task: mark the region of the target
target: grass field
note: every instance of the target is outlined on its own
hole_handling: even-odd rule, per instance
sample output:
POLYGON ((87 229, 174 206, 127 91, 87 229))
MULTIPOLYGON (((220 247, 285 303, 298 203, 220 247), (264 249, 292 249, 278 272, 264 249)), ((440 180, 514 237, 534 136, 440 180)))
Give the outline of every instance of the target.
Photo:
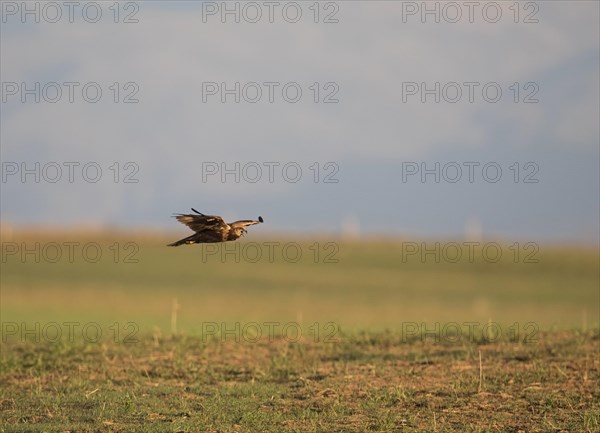
POLYGON ((599 277, 598 250, 572 247, 519 245, 499 242, 484 252, 481 246, 474 247, 471 257, 460 240, 443 242, 435 254, 435 240, 350 242, 314 240, 252 238, 229 247, 164 247, 169 239, 153 236, 92 233, 14 233, 3 235, 1 290, 2 328, 0 390, 0 431, 147 431, 254 432, 321 431, 325 432, 402 431, 579 431, 594 432, 600 430, 599 277), (463 256, 456 260, 457 244, 463 256))

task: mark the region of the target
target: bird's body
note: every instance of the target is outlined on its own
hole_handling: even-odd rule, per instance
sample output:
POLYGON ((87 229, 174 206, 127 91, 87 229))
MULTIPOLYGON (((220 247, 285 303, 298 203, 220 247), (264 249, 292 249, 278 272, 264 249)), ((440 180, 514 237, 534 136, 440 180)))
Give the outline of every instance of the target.
POLYGON ((197 214, 179 214, 175 216, 176 219, 187 226, 195 232, 194 234, 185 238, 170 244, 167 246, 177 246, 185 244, 208 243, 223 242, 236 240, 246 233, 246 226, 262 223, 263 219, 259 216, 258 221, 250 220, 242 220, 233 222, 228 224, 219 216, 204 215, 193 208, 191 210, 197 214))

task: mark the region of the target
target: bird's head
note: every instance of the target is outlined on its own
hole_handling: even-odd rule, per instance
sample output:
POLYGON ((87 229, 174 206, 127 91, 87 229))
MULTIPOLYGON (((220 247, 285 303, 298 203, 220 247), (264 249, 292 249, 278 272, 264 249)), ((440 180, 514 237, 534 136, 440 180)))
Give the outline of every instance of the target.
POLYGON ((247 231, 245 228, 241 227, 235 227, 234 230, 235 235, 238 237, 240 237, 247 233, 247 231))

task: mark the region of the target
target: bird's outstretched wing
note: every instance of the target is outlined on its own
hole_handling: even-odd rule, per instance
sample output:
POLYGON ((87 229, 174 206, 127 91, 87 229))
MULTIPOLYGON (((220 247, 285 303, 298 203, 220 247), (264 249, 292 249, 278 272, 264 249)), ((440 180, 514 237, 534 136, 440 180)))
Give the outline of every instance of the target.
POLYGON ((224 220, 219 216, 204 215, 192 208, 192 210, 198 214, 179 214, 174 216, 178 221, 187 226, 192 230, 197 233, 205 231, 216 231, 221 233, 225 230, 229 230, 230 226, 224 222, 224 220))
POLYGON ((229 225, 233 228, 241 227, 242 228, 251 225, 259 224, 264 222, 263 218, 259 215, 258 221, 252 220, 241 220, 230 223, 229 225))

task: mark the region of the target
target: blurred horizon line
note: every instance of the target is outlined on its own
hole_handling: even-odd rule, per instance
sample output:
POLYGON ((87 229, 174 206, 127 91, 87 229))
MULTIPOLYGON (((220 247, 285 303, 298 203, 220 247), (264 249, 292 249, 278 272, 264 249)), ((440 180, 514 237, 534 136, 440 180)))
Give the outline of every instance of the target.
MULTIPOLYGON (((474 242, 485 243, 496 242, 502 244, 514 242, 525 241, 548 246, 593 248, 600 251, 600 239, 541 239, 533 241, 522 237, 502 235, 495 233, 482 233, 472 234, 466 233, 461 236, 454 235, 429 235, 407 232, 392 232, 372 229, 359 232, 347 232, 343 230, 309 230, 305 231, 274 229, 251 232, 240 242, 249 242, 282 238, 302 241, 327 239, 333 241, 338 241, 352 243, 395 243, 405 241, 421 241, 474 242)), ((69 226, 56 224, 15 224, 2 221, 0 225, 0 239, 4 242, 13 240, 18 237, 27 238, 34 236, 48 237, 54 235, 108 237, 122 238, 128 236, 134 238, 164 238, 183 235, 187 231, 174 228, 166 229, 156 225, 143 225, 133 228, 122 225, 112 224, 83 223, 69 226)))

